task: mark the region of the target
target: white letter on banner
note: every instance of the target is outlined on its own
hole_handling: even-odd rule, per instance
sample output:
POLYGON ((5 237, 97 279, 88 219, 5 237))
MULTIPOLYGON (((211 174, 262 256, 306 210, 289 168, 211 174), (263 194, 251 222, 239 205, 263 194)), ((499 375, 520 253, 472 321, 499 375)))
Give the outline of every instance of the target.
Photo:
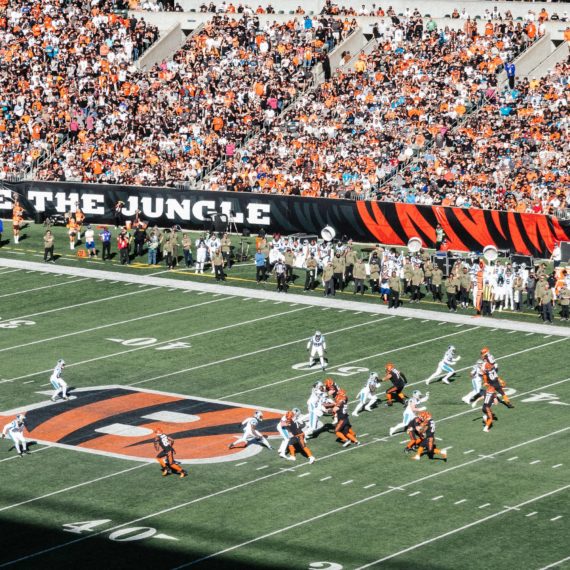
POLYGON ((243 213, 234 211, 234 216, 231 215, 232 207, 232 203, 226 201, 221 203, 221 210, 223 214, 227 216, 228 220, 233 222, 237 224, 241 224, 244 222, 244 218, 243 213))
POLYGON ((214 212, 216 209, 215 202, 211 200, 198 200, 192 207, 192 214, 194 218, 200 221, 204 221, 206 216, 209 211, 214 212))
POLYGON ((158 218, 162 216, 164 211, 164 199, 160 197, 155 198, 155 207, 153 210, 153 198, 149 197, 143 197, 141 200, 141 208, 144 215, 150 218, 158 218))
POLYGON ((83 210, 85 214, 93 214, 104 215, 105 213, 104 205, 105 199, 104 195, 98 194, 83 194, 81 198, 82 200, 83 210))
POLYGON ((69 209, 75 212, 76 205, 79 201, 79 193, 70 193, 68 198, 65 192, 57 192, 55 195, 56 206, 56 210, 61 213, 65 213, 69 209))
POLYGON ((123 215, 128 216, 133 216, 138 208, 139 210, 139 200, 138 196, 129 196, 126 204, 122 211, 123 215))
POLYGON ((270 216, 262 216, 262 214, 270 214, 270 204, 248 204, 247 207, 248 212, 247 221, 249 224, 262 225, 270 225, 270 216))
POLYGON ((30 190, 28 193, 28 200, 33 203, 37 211, 44 212, 46 209, 46 201, 53 201, 53 192, 42 191, 30 190))
POLYGON ((191 203, 189 199, 185 199, 180 202, 173 198, 168 198, 166 201, 166 217, 170 220, 174 222, 178 219, 186 221, 189 221, 191 217, 191 203))

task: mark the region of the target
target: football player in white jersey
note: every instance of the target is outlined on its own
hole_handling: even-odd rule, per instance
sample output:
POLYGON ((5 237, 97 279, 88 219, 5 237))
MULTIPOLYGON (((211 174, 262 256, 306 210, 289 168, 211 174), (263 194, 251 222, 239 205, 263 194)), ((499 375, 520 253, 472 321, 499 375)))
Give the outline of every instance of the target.
POLYGON ((320 331, 316 331, 315 333, 308 342, 307 346, 307 350, 310 350, 309 367, 312 367, 314 364, 318 355, 322 370, 324 371, 326 367, 325 354, 326 350, 327 350, 325 337, 320 331))
POLYGON ((15 419, 4 426, 1 436, 3 438, 10 437, 14 443, 16 450, 20 457, 23 457, 24 453, 29 453, 26 440, 23 434, 25 427, 25 421, 26 419, 24 414, 20 412, 15 419))
POLYGON ((470 373, 472 384, 472 391, 462 398, 462 401, 468 404, 472 403, 470 399, 480 394, 483 382, 483 367, 484 363, 482 359, 478 359, 472 368, 470 373))
POLYGON ((319 419, 323 414, 323 408, 327 398, 323 383, 319 381, 314 384, 309 399, 307 400, 308 414, 308 424, 306 430, 307 437, 310 437, 318 428, 319 419))
POLYGON ((63 370, 65 366, 65 361, 59 358, 50 378, 50 381, 55 391, 51 398, 51 400, 55 402, 60 395, 63 400, 68 400, 67 391, 68 387, 67 383, 63 380, 62 376, 63 370))
POLYGON ((242 422, 243 430, 243 435, 238 439, 230 444, 229 445, 229 449, 241 446, 246 447, 253 442, 260 442, 269 449, 273 449, 272 448, 269 442, 262 433, 258 431, 257 427, 259 423, 263 419, 263 415, 261 411, 257 410, 252 417, 247 418, 242 422))
POLYGON ((408 399, 403 415, 402 422, 389 429, 389 435, 391 436, 400 431, 404 431, 410 422, 417 416, 418 412, 425 411, 427 407, 420 407, 420 404, 427 402, 429 398, 429 392, 426 392, 424 397, 419 390, 414 390, 412 393, 412 397, 408 399))
POLYGON ((427 386, 433 380, 443 375, 442 382, 449 385, 449 379, 455 374, 455 370, 453 367, 461 358, 460 356, 455 354, 455 347, 450 344, 443 358, 439 363, 436 372, 433 374, 425 381, 427 386))
POLYGON ((514 310, 514 285, 515 277, 510 269, 507 270, 504 276, 504 290, 505 294, 504 303, 506 309, 514 310))
POLYGON ((372 407, 377 401, 377 390, 380 385, 380 380, 376 372, 371 372, 364 386, 359 393, 357 397, 359 402, 352 414, 353 416, 357 417, 362 409, 369 411, 372 411, 372 407))

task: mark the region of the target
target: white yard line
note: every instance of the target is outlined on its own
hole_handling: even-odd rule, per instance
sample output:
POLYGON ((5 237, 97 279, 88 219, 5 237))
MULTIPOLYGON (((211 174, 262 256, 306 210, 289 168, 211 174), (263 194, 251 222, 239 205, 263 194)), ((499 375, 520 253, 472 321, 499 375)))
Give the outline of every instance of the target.
POLYGON ((0 295, 0 298, 3 298, 23 294, 32 292, 42 290, 48 289, 65 285, 73 284, 81 282, 90 279, 89 277, 83 277, 85 278, 76 279, 73 281, 60 282, 53 284, 34 288, 10 293, 7 293, 0 295))
POLYGON ((76 308, 125 297, 151 291, 155 291, 158 289, 153 287, 142 290, 112 296, 79 303, 73 305, 69 305, 39 312, 20 316, 3 319, 0 319, 0 322, 4 320, 14 320, 35 317, 52 313, 76 308))
POLYGON ((564 491, 570 487, 570 485, 566 485, 520 503, 514 507, 507 507, 488 516, 480 519, 429 539, 421 542, 390 555, 377 560, 368 564, 359 567, 355 570, 363 570, 370 567, 375 566, 409 552, 442 539, 478 525, 510 512, 513 508, 518 509, 527 505, 564 491))
POLYGON ((64 338, 71 337, 112 327, 157 317, 199 307, 210 304, 228 300, 231 298, 226 298, 212 300, 159 312, 111 323, 90 328, 41 339, 34 341, 0 349, 0 352, 4 352, 50 342, 64 338))
MULTIPOLYGON (((540 570, 549 570, 553 568, 558 568, 562 569, 561 565, 565 563, 566 562, 570 561, 570 556, 556 562, 550 564, 544 567, 540 568, 540 570)), ((557 517, 555 518, 559 518, 561 517, 557 517)), ((553 520, 555 519, 550 519, 553 520)))
MULTIPOLYGON (((151 346, 155 347, 204 335, 222 331, 242 326, 248 324, 257 323, 264 320, 282 316, 298 311, 304 310, 309 307, 301 307, 303 308, 259 317, 246 321, 237 322, 212 329, 174 338, 156 343, 151 346)), ((66 364, 67 369, 93 362, 146 349, 148 349, 148 345, 134 348, 117 352, 73 363, 66 364)), ((10 382, 49 373, 53 369, 49 369, 17 377, 7 380, 0 381, 0 384, 4 382, 10 382)))

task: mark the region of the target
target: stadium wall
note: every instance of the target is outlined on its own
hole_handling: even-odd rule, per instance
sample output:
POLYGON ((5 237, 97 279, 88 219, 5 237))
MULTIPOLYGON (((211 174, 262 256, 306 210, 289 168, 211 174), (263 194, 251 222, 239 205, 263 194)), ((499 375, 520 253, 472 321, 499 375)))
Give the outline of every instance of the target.
POLYGON ((232 220, 240 231, 245 228, 255 232, 263 229, 268 233, 281 233, 287 235, 296 233, 319 234, 325 226, 332 226, 337 234, 361 242, 377 242, 393 245, 405 246, 411 237, 419 236, 426 247, 435 246, 435 228, 439 224, 447 235, 451 250, 481 252, 486 245, 494 245, 499 249, 542 258, 548 257, 557 241, 570 241, 570 221, 564 222, 550 216, 499 211, 380 202, 342 200, 230 192, 180 191, 164 188, 48 182, 23 182, 3 185, 0 189, 0 213, 7 217, 12 207, 13 192, 17 194, 29 217, 38 219, 38 213, 49 215, 74 211, 78 202, 89 221, 95 223, 114 223, 114 206, 119 200, 125 203, 123 214, 128 218, 133 217, 137 209, 141 211, 141 219, 148 220, 150 225, 166 227, 177 224, 186 229, 209 229, 217 218, 224 230, 226 221, 232 220))

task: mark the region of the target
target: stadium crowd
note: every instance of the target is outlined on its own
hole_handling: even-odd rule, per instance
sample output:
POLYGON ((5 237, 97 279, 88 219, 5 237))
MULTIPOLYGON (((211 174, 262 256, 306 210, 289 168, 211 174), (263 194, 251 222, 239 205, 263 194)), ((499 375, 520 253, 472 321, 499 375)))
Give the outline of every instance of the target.
POLYGON ((261 24, 257 17, 234 19, 216 15, 197 34, 192 35, 170 61, 163 61, 147 72, 126 70, 113 89, 107 90, 103 99, 94 98, 84 117, 79 118, 77 129, 61 154, 42 166, 37 175, 41 179, 79 180, 85 182, 123 183, 142 185, 172 185, 175 181, 195 180, 225 155, 231 156, 237 145, 263 125, 272 125, 282 110, 308 86, 312 77, 310 69, 355 28, 350 22, 346 25, 328 17, 311 20, 261 24))
POLYGON ((134 68, 133 64, 158 38, 158 29, 134 18, 115 15, 107 2, 48 0, 41 3, 30 0, 12 0, 0 4, 0 172, 0 176, 24 171, 42 156, 56 148, 68 136, 75 139, 83 127, 93 131, 101 120, 101 110, 109 107, 108 97, 134 68))
MULTIPOLYGON (((342 70, 330 80, 301 97, 285 120, 275 125, 225 161, 224 165, 209 178, 208 187, 212 189, 294 194, 306 196, 339 197, 369 196, 400 165, 433 144, 442 146, 458 121, 497 91, 497 72, 533 41, 522 26, 512 23, 498 23, 479 36, 476 21, 466 20, 464 31, 425 29, 421 16, 415 16, 402 23, 381 20, 377 28, 377 47, 367 55, 362 53, 350 70, 342 70)), ((382 196, 387 199, 398 199, 397 194, 382 196)))

